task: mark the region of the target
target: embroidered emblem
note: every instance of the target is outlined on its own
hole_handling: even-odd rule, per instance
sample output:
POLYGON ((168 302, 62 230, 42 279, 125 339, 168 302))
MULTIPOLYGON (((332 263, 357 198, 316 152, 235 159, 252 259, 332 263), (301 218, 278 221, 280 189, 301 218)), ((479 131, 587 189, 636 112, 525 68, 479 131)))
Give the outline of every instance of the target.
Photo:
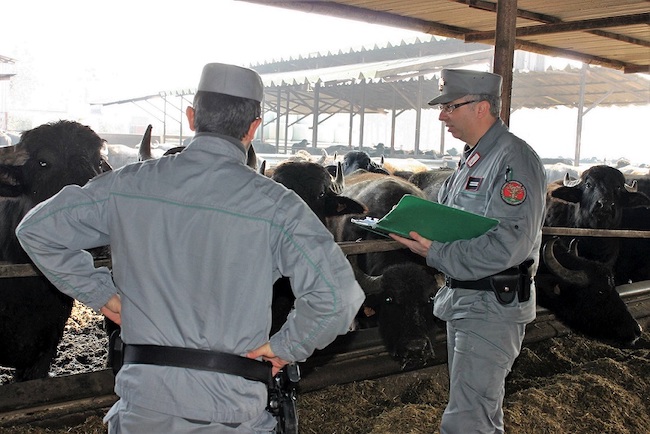
POLYGON ((505 182, 501 189, 501 196, 504 201, 505 202, 510 205, 519 205, 525 201, 526 197, 526 190, 523 184, 518 181, 514 180, 509 181, 505 182))
POLYGON ((477 153, 475 153, 469 157, 466 163, 468 167, 472 167, 479 161, 481 157, 479 153, 475 152, 477 153))
POLYGON ((439 80, 438 85, 439 83, 439 91, 442 92, 444 88, 445 82, 443 78, 441 77, 439 80))
POLYGON ((465 187, 465 190, 472 191, 478 191, 483 179, 484 178, 473 177, 469 177, 465 187))

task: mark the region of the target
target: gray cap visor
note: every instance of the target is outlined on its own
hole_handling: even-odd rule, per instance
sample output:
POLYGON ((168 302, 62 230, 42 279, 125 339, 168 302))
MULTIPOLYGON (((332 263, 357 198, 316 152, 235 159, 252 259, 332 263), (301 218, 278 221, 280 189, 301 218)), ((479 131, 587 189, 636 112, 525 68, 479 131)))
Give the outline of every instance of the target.
POLYGON ((430 101, 429 101, 428 105, 432 105, 430 106, 441 104, 445 104, 460 98, 469 94, 465 92, 463 93, 443 93, 436 97, 430 101))

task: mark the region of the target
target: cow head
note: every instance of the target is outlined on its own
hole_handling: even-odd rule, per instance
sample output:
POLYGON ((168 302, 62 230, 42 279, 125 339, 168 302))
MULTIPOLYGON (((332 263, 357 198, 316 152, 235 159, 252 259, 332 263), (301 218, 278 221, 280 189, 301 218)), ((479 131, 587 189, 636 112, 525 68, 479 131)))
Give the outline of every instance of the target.
POLYGON ((588 260, 579 256, 576 250, 576 243, 572 242, 569 247, 564 246, 556 237, 543 244, 542 253, 543 264, 550 274, 538 274, 535 279, 537 291, 537 301, 540 306, 548 308, 562 321, 571 328, 592 337, 624 344, 634 344, 641 334, 641 327, 630 313, 615 287, 614 277, 610 269, 599 262, 588 260))
POLYGON ((351 261, 358 281, 367 296, 363 306, 366 313, 376 315, 380 334, 388 350, 401 364, 402 369, 410 369, 427 365, 435 356, 432 343, 433 337, 437 329, 437 321, 433 314, 433 298, 443 283, 432 268, 410 263, 402 263, 387 267, 380 276, 369 276, 364 273, 351 261))
POLYGON ((91 128, 72 121, 59 121, 54 123, 45 124, 23 133, 18 144, 0 149, 0 195, 8 197, 28 197, 34 205, 51 197, 67 184, 83 185, 92 178, 110 167, 102 157, 101 152, 104 142, 91 128))
POLYGON ((342 167, 343 167, 343 174, 348 175, 358 170, 362 170, 375 173, 389 174, 389 172, 376 163, 372 161, 368 153, 361 151, 350 151, 344 155, 342 167))
POLYGON ((288 161, 277 166, 274 171, 272 179, 297 193, 325 225, 326 218, 340 215, 364 213, 365 207, 360 203, 347 197, 337 194, 342 190, 343 176, 339 173, 334 181, 326 169, 317 163, 288 161))
POLYGON ((579 178, 574 180, 566 176, 562 182, 557 181, 549 186, 549 197, 575 204, 573 215, 574 222, 565 225, 575 227, 601 229, 614 229, 620 226, 622 215, 622 209, 627 207, 650 206, 650 199, 644 194, 637 192, 635 186, 626 184, 624 175, 618 170, 606 165, 598 165, 585 170, 579 178))

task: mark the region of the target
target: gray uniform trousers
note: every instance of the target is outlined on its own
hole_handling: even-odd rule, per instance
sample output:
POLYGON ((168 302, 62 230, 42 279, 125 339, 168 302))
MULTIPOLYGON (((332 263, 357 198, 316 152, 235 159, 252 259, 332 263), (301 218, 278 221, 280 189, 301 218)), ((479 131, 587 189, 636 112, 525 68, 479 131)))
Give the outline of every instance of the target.
POLYGON ((258 418, 242 423, 222 423, 193 420, 157 412, 132 404, 120 399, 113 406, 104 418, 104 423, 108 422, 108 434, 241 434, 270 434, 274 432, 276 421, 267 411, 262 412, 258 418))
POLYGON ((525 324, 505 321, 492 322, 472 318, 447 321, 447 341, 450 388, 448 404, 443 414, 440 429, 440 434, 461 434, 478 433, 487 434, 504 433, 504 428, 502 404, 505 393, 505 379, 520 351, 525 332, 525 324))

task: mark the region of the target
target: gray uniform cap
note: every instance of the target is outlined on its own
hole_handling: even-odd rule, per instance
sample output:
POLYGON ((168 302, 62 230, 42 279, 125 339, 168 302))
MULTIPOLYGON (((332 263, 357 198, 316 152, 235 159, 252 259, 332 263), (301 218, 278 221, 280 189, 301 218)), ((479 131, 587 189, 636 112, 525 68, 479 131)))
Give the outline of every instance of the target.
POLYGON ((264 94, 264 87, 261 78, 258 73, 251 69, 228 64, 216 63, 209 63, 204 66, 198 87, 198 91, 205 91, 230 95, 237 97, 246 98, 261 102, 264 94))
POLYGON ((441 73, 440 85, 439 89, 441 93, 427 104, 432 105, 445 104, 467 95, 491 95, 501 97, 502 78, 500 75, 486 72, 468 70, 450 69, 443 69, 441 73))

